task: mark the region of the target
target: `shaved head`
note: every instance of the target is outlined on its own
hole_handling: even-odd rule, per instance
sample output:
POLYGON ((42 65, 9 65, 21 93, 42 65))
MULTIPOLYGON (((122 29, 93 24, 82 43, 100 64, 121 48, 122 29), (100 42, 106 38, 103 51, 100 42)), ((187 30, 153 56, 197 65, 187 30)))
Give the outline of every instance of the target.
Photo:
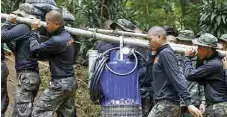
POLYGON ((52 21, 54 21, 58 22, 61 26, 65 23, 64 22, 63 16, 61 12, 56 10, 53 10, 51 11, 46 14, 46 18, 52 21))
POLYGON ((155 26, 151 28, 150 28, 148 32, 148 36, 159 36, 163 38, 161 39, 166 39, 166 32, 164 28, 159 26, 155 26))
POLYGON ((63 16, 60 11, 53 10, 51 11, 46 14, 46 18, 47 28, 48 32, 53 32, 64 26, 64 21, 63 16))

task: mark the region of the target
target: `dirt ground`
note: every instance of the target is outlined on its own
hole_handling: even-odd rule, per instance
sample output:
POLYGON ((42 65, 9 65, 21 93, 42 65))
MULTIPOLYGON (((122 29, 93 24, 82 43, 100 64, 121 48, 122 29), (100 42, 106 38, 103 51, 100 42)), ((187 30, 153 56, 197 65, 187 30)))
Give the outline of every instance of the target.
MULTIPOLYGON (((98 117, 100 112, 100 107, 99 105, 95 105, 91 102, 88 89, 87 88, 87 80, 88 76, 86 67, 81 67, 83 66, 79 67, 76 67, 79 69, 75 70, 78 72, 76 73, 77 79, 77 83, 78 87, 76 93, 76 103, 75 103, 77 110, 77 116, 80 117, 98 117)), ((6 60, 5 61, 9 70, 9 75, 7 79, 7 85, 9 98, 10 102, 6 112, 5 115, 5 117, 12 117, 12 114, 14 102, 14 96, 16 85, 17 80, 16 79, 15 63, 14 56, 10 55, 12 56, 6 56, 6 60)), ((48 62, 43 62, 39 64, 40 73, 42 72, 42 75, 40 74, 42 76, 42 82, 40 86, 40 88, 35 100, 39 97, 43 90, 49 82, 50 75, 47 69, 49 69, 48 64, 48 62)))
POLYGON ((7 116, 5 117, 11 117, 13 109, 14 97, 16 82, 16 75, 15 66, 14 57, 10 56, 7 56, 7 57, 6 61, 5 61, 9 70, 9 75, 7 79, 7 88, 10 102, 5 115, 7 116))
MULTIPOLYGON (((5 61, 9 70, 9 74, 7 78, 7 87, 9 99, 9 105, 5 114, 5 117, 11 117, 12 115, 13 108, 14 102, 14 96, 16 85, 17 80, 16 79, 15 63, 15 61, 14 56, 6 56, 6 60, 5 61)), ((39 94, 42 92, 39 92, 37 97, 39 97, 39 94)), ((43 66, 45 65, 40 65, 43 66)))

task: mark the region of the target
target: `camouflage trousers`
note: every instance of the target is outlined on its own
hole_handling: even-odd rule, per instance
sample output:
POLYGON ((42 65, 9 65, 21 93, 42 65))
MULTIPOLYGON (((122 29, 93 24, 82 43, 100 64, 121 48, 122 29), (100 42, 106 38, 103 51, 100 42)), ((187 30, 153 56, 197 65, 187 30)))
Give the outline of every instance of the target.
POLYGON ((142 104, 142 111, 143 117, 147 117, 153 106, 153 100, 151 99, 153 99, 151 95, 147 95, 149 96, 143 97, 141 98, 142 104))
MULTIPOLYGON (((184 104, 182 105, 181 106, 181 117, 192 117, 192 116, 188 111, 188 109, 186 105, 184 104)), ((200 105, 196 105, 195 103, 192 103, 195 107, 199 109, 200 105)))
POLYGON ((17 82, 15 96, 15 100, 13 113, 13 117, 31 117, 32 110, 33 106, 34 99, 36 96, 39 88, 40 82, 40 80, 39 73, 34 71, 27 70, 23 70, 17 73, 17 82))
POLYGON ((76 82, 74 77, 67 77, 69 78, 57 79, 52 79, 52 80, 49 85, 44 91, 40 98, 35 103, 34 108, 32 113, 32 117, 53 117, 53 116, 56 111, 57 117, 76 117, 75 106, 75 100, 74 95, 76 87, 76 82))
POLYGON ((211 105, 207 107, 205 113, 205 117, 227 117, 227 102, 221 102, 223 103, 219 103, 211 105))
POLYGON ((2 59, 1 64, 1 117, 4 117, 6 111, 9 104, 9 99, 7 91, 7 79, 9 72, 7 67, 4 61, 2 59))
POLYGON ((180 117, 181 111, 181 109, 180 104, 176 104, 170 101, 164 100, 160 101, 152 108, 152 109, 148 116, 149 117, 180 117))

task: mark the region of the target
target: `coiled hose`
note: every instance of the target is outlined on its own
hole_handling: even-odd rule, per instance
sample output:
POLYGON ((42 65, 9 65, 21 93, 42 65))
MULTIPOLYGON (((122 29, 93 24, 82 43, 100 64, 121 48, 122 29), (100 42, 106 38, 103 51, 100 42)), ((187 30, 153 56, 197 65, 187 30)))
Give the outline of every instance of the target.
POLYGON ((107 63, 109 60, 109 53, 114 50, 120 49, 120 47, 115 47, 117 48, 112 48, 99 55, 95 61, 92 67, 91 68, 91 72, 89 77, 91 77, 88 79, 91 79, 89 90, 90 94, 90 99, 96 104, 100 104, 100 102, 102 98, 102 94, 100 82, 100 77, 105 67, 111 72, 117 75, 123 76, 128 75, 134 72, 136 69, 138 65, 138 59, 136 55, 137 54, 142 57, 142 58, 146 60, 146 59, 142 54, 137 51, 131 51, 135 58, 136 63, 135 66, 130 72, 126 73, 118 73, 110 69, 107 63))

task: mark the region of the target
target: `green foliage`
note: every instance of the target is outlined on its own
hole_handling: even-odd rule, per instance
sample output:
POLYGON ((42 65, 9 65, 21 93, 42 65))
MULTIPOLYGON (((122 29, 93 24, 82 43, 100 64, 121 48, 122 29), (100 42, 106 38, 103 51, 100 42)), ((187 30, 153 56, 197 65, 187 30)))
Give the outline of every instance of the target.
MULTIPOLYGON (((199 13, 198 6, 198 2, 191 2, 187 0, 180 0, 182 1, 174 0, 171 1, 167 0, 139 0, 141 1, 135 0, 66 0, 64 1, 60 0, 56 0, 57 4, 63 6, 67 7, 72 14, 73 12, 76 19, 73 25, 75 27, 84 28, 88 27, 97 28, 101 28, 103 23, 106 19, 110 19, 116 21, 116 19, 123 18, 127 19, 131 21, 143 30, 147 30, 151 27, 155 25, 169 25, 174 27, 178 29, 191 29, 198 33, 198 19, 199 13)), ((81 49, 81 54, 83 58, 86 58, 86 54, 88 50, 94 47, 96 40, 89 38, 80 37, 81 43, 82 44, 81 49)))
POLYGON ((40 65, 39 63, 40 80, 41 78, 40 90, 42 91, 48 86, 50 79, 51 75, 50 74, 49 68, 43 65, 40 65))
MULTIPOLYGON (((101 1, 99 0, 68 0, 64 1, 60 0, 56 0, 57 4, 63 6, 67 7, 72 14, 73 12, 76 19, 76 20, 73 25, 73 27, 78 27, 82 28, 89 27, 99 28, 101 24, 100 16, 99 15, 99 7, 101 3, 101 1), (72 9, 72 3, 74 7, 72 9)), ((79 38, 81 45, 81 50, 80 52, 82 56, 85 60, 86 57, 86 54, 88 50, 92 48, 94 45, 95 41, 96 40, 83 37, 79 37, 79 38)))
POLYGON ((182 1, 176 0, 171 0, 173 1, 165 0, 144 0, 140 1, 136 0, 132 0, 127 2, 126 8, 130 9, 134 12, 131 15, 131 20, 135 22, 141 28, 145 30, 146 30, 155 25, 162 25, 160 26, 167 25, 172 26, 178 29, 190 29, 196 31, 198 31, 195 29, 198 29, 197 22, 198 16, 199 14, 197 9, 198 3, 195 4, 187 0, 180 0, 182 1), (135 10, 137 11, 133 11, 133 9, 135 10))
POLYGON ((180 23, 180 29, 187 29, 192 30, 196 33, 199 32, 198 20, 199 12, 199 4, 195 4, 193 3, 189 2, 186 4, 180 4, 181 6, 177 8, 181 9, 180 13, 175 13, 177 14, 181 14, 177 17, 181 18, 177 21, 180 23))
POLYGON ((177 19, 176 15, 174 11, 175 10, 173 7, 174 5, 175 4, 171 2, 166 0, 143 0, 141 1, 133 0, 131 4, 131 8, 134 9, 136 9, 136 11, 134 15, 136 17, 132 18, 136 21, 137 21, 137 25, 138 25, 144 29, 147 29, 155 25, 170 25, 175 26, 176 22, 174 21, 177 19))
MULTIPOLYGON (((75 103, 77 111, 77 116, 80 117, 99 117, 101 109, 99 105, 94 105, 90 99, 90 97, 88 87, 88 73, 87 68, 83 66, 77 65, 76 70, 75 68, 76 74, 77 87, 76 94, 76 100, 75 98, 76 103, 75 103)), ((49 85, 50 77, 51 77, 50 74, 49 68, 43 65, 39 65, 41 82, 39 94, 49 85)))
POLYGON ((80 117, 99 117, 100 115, 101 109, 99 105, 95 105, 91 102, 88 87, 88 72, 86 67, 80 66, 78 64, 77 70, 76 68, 77 74, 77 82, 78 86, 76 93, 76 100, 77 116, 80 117))
POLYGON ((1 0, 1 12, 4 13, 12 13, 10 12, 17 10, 15 9, 19 8, 19 4, 23 3, 25 0, 1 0))
POLYGON ((227 1, 225 0, 203 0, 203 3, 200 8, 201 8, 200 13, 200 24, 199 22, 200 27, 203 32, 209 32, 215 35, 216 36, 220 37, 221 34, 226 34, 227 32, 227 1))
MULTIPOLYGON (((147 30, 151 27, 157 25, 169 25, 174 27, 178 29, 189 29, 195 32, 206 31, 218 36, 222 34, 227 33, 227 0, 56 0, 57 6, 63 6, 67 7, 70 12, 75 16, 76 21, 72 23, 72 27, 84 28, 85 29, 89 27, 94 28, 101 28, 103 23, 106 19, 110 19, 116 21, 116 19, 123 18, 127 19, 131 21, 136 25, 143 30, 147 30)), ((77 73, 78 88, 76 94, 76 102, 78 117, 95 117, 99 116, 100 110, 100 106, 95 105, 90 101, 89 96, 89 92, 87 88, 88 80, 88 76, 86 67, 81 66, 76 69, 77 73)), ((84 62, 87 58, 86 54, 89 49, 93 48, 96 40, 92 39, 93 38, 78 37, 81 43, 81 53, 79 58, 80 62, 84 62)), ((18 5, 26 0, 1 0, 1 9, 3 13, 9 13, 15 10, 20 6, 18 5)), ((48 69, 40 67, 40 76, 42 80, 41 91, 48 85, 50 78, 50 74, 48 69)))

